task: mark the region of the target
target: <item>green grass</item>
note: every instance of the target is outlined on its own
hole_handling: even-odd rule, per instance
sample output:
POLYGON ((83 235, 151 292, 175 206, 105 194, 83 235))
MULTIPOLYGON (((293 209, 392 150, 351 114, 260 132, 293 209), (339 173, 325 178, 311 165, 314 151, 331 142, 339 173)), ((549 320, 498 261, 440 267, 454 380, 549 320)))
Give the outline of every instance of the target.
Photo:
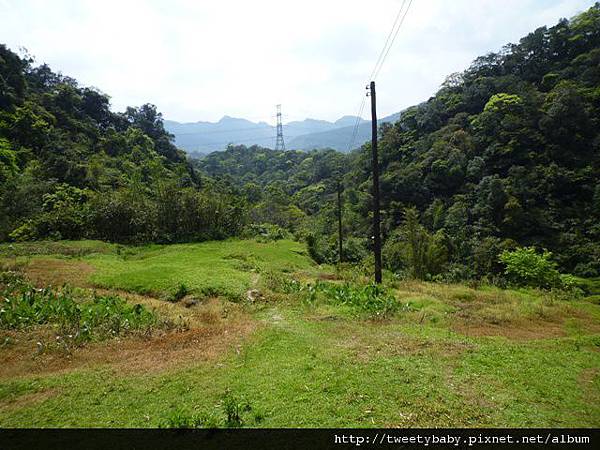
POLYGON ((0 257, 13 257, 37 255, 59 255, 79 257, 93 253, 107 253, 115 251, 120 246, 100 241, 85 240, 81 241, 42 241, 11 243, 0 243, 0 257))
POLYGON ((91 241, 83 241, 79 252, 77 243, 23 243, 10 246, 3 244, 0 249, 6 256, 15 256, 17 262, 25 263, 41 254, 60 258, 76 256, 78 261, 86 262, 96 268, 90 279, 95 286, 147 294, 172 295, 183 283, 193 294, 220 295, 231 298, 239 298, 252 284, 258 273, 269 271, 286 272, 304 271, 315 272, 315 265, 307 255, 303 245, 293 241, 285 240, 263 243, 252 240, 230 240, 165 246, 153 245, 134 247, 117 246, 91 241))
POLYGON ((9 404, 28 392, 55 390, 59 394, 42 402, 0 412, 0 426, 157 426, 175 411, 217 418, 223 414, 220 402, 224 392, 229 390, 249 403, 252 408, 245 418, 245 425, 270 427, 373 426, 598 426, 600 414, 598 403, 598 378, 583 391, 580 379, 585 370, 600 370, 597 342, 552 341, 518 344, 502 339, 469 339, 428 326, 406 328, 394 324, 365 326, 356 331, 353 323, 315 323, 290 312, 280 323, 261 331, 237 353, 228 355, 220 365, 200 363, 191 368, 165 373, 121 377, 107 370, 78 371, 65 375, 7 381, 0 388, 0 400, 9 404), (254 416, 257 412, 262 419, 257 423, 254 416))
POLYGON ((371 427, 375 426, 434 427, 599 427, 600 419, 600 307, 585 300, 557 301, 537 290, 504 290, 487 286, 475 290, 465 286, 414 282, 398 283, 395 289, 389 288, 403 306, 389 320, 374 320, 348 313, 349 305, 324 298, 309 304, 300 300, 301 294, 273 278, 292 275, 314 281, 320 270, 306 257, 300 244, 285 240, 268 244, 234 240, 226 242, 133 248, 90 253, 77 258, 94 265, 93 282, 102 286, 143 292, 172 292, 183 283, 194 292, 217 288, 226 294, 236 294, 257 283, 267 298, 244 307, 249 319, 257 323, 256 331, 215 359, 202 359, 160 370, 125 373, 106 363, 59 372, 0 379, 0 427, 42 426, 47 427, 133 427, 227 425, 227 409, 238 404, 241 426, 278 427, 371 427), (503 335, 462 334, 456 323, 471 324, 507 332, 503 335), (261 284, 267 278, 275 293, 261 284), (518 333, 525 329, 534 334, 519 337, 518 333), (545 334, 545 327, 563 332, 545 334))

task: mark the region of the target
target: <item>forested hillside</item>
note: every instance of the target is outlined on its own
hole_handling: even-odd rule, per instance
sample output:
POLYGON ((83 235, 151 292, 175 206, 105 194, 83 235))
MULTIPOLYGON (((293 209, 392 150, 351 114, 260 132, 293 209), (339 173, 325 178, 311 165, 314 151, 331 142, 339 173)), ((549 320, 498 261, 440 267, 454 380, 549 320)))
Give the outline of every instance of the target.
MULTIPOLYGON (((551 29, 541 28, 498 52, 478 58, 466 71, 449 76, 435 97, 405 111, 397 122, 380 127, 382 205, 385 265, 391 270, 420 277, 472 278, 500 272, 499 253, 522 245, 549 249, 562 269, 583 276, 598 276, 600 265, 600 4, 569 21, 563 20, 551 29)), ((311 256, 318 261, 337 261, 336 189, 339 181, 343 190, 343 221, 346 261, 370 261, 370 143, 347 155, 332 150, 278 152, 258 147, 230 146, 226 151, 214 153, 192 165, 175 145, 154 105, 148 104, 119 113, 111 112, 108 96, 19 56, 2 45, 0 53, 0 240, 63 239, 94 238, 122 242, 176 242, 212 239, 265 230, 265 224, 275 225, 308 243, 311 256)))
POLYGON ((0 45, 0 240, 61 239, 94 238, 125 242, 159 241, 164 242, 225 237, 239 232, 241 217, 237 199, 202 180, 186 160, 186 155, 172 143, 172 136, 164 130, 162 115, 150 103, 137 108, 130 107, 123 113, 113 113, 109 108, 109 97, 95 89, 79 86, 76 80, 53 72, 47 65, 35 66, 31 58, 23 58, 0 45))
MULTIPOLYGON (((506 45, 501 51, 478 58, 466 71, 449 76, 439 92, 428 101, 407 110, 395 124, 382 127, 380 141, 385 248, 384 263, 394 271, 410 271, 419 276, 443 275, 449 278, 469 278, 500 272, 498 256, 503 250, 525 245, 549 249, 562 269, 584 276, 597 276, 600 272, 600 3, 589 10, 571 20, 563 20, 552 28, 541 27, 515 44, 506 45)), ((338 178, 344 179, 344 231, 348 238, 346 259, 361 259, 369 248, 370 174, 370 144, 366 143, 361 150, 346 156, 333 153, 277 153, 265 149, 237 147, 211 155, 198 165, 210 175, 229 180, 246 192, 246 201, 258 205, 262 220, 286 225, 299 223, 289 216, 305 216, 305 233, 315 259, 336 261, 335 185, 338 178), (265 208, 265 200, 277 198, 280 208, 265 208)))

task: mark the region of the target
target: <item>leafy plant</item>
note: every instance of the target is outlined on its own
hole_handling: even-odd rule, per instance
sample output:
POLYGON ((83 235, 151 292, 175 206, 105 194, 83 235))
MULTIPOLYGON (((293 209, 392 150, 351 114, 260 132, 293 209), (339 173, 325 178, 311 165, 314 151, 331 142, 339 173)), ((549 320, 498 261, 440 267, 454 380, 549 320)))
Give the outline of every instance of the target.
MULTIPOLYGON (((168 414, 165 418, 159 425, 160 428, 216 428, 220 427, 231 428, 242 428, 248 421, 247 414, 252 411, 252 406, 248 402, 233 394, 231 390, 227 389, 222 396, 219 406, 221 408, 222 418, 220 419, 213 414, 188 414, 181 409, 177 409, 168 414)), ((259 423, 264 419, 264 415, 260 412, 255 412, 253 418, 255 423, 259 423)))
POLYGON ((186 413, 181 409, 177 409, 169 414, 167 416, 159 425, 159 428, 177 428, 181 429, 200 428, 214 428, 218 427, 218 423, 214 417, 203 415, 194 414, 193 416, 186 413))
POLYGON ((350 306, 352 308, 373 318, 385 318, 391 316, 399 310, 401 305, 392 293, 388 292, 385 288, 377 284, 371 284, 359 286, 350 283, 340 284, 318 282, 314 285, 310 284, 303 289, 303 301, 308 304, 314 306, 320 297, 330 304, 350 306))
POLYGON ((243 414, 252 410, 252 408, 248 402, 235 396, 230 389, 227 389, 222 398, 222 404, 225 416, 225 427, 230 428, 239 428, 244 425, 243 414))
POLYGON ((176 290, 175 290, 169 298, 170 301, 176 302, 184 298, 189 293, 189 289, 187 287, 184 283, 180 283, 176 290))
POLYGON ((445 242, 445 235, 441 230, 431 235, 419 221, 419 214, 416 208, 407 208, 404 212, 404 221, 395 236, 388 240, 383 250, 385 263, 391 270, 398 271, 404 270, 413 278, 424 279, 440 273, 447 262, 448 252, 445 242))
POLYGON ((517 284, 522 285, 544 288, 556 287, 560 285, 560 273, 558 272, 556 263, 551 260, 552 253, 545 250, 541 253, 537 253, 535 247, 522 247, 512 251, 505 250, 500 254, 499 260, 506 265, 505 273, 511 281, 517 284))
POLYGON ((0 329, 20 329, 47 324, 54 325, 60 335, 77 344, 97 338, 102 339, 129 332, 149 330, 159 324, 158 317, 141 304, 131 305, 121 298, 113 295, 103 296, 94 295, 90 298, 78 298, 72 289, 66 287, 58 291, 50 288, 36 289, 14 274, 2 274, 0 286, 0 329))

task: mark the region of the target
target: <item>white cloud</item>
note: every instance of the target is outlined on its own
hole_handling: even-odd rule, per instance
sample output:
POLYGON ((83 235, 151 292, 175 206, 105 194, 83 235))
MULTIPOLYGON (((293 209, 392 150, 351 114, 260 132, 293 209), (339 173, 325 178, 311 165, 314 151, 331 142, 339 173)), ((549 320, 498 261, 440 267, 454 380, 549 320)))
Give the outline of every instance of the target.
MULTIPOLYGON (((14 49, 24 46, 41 62, 111 95, 114 110, 149 102, 155 103, 167 118, 184 121, 217 120, 224 114, 273 122, 274 104, 282 102, 285 118, 292 120, 310 117, 334 120, 345 114, 354 114, 368 76, 402 0, 344 0, 285 2, 272 0, 168 1, 119 0, 85 1, 0 0, 1 41, 14 49)), ((569 17, 593 4, 593 0, 415 0, 377 81, 380 117, 429 98, 449 73, 465 69, 474 58, 518 39, 538 26, 554 24, 560 17, 569 17)))

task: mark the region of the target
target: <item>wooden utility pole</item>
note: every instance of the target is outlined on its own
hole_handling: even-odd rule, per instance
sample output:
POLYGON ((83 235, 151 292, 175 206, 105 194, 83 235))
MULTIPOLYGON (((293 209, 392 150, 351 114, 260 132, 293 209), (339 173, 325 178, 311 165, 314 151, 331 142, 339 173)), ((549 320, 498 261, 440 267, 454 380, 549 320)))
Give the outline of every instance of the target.
POLYGON ((338 226, 339 261, 340 265, 343 261, 343 248, 342 244, 343 240, 342 231, 342 213, 341 190, 341 184, 339 180, 337 182, 337 204, 338 226))
POLYGON ((370 85, 371 111, 372 121, 372 166, 373 192, 373 246, 374 250, 375 278, 375 283, 381 283, 382 279, 380 220, 380 202, 379 179, 379 169, 377 141, 377 125, 376 102, 376 97, 375 82, 371 80, 370 85))

